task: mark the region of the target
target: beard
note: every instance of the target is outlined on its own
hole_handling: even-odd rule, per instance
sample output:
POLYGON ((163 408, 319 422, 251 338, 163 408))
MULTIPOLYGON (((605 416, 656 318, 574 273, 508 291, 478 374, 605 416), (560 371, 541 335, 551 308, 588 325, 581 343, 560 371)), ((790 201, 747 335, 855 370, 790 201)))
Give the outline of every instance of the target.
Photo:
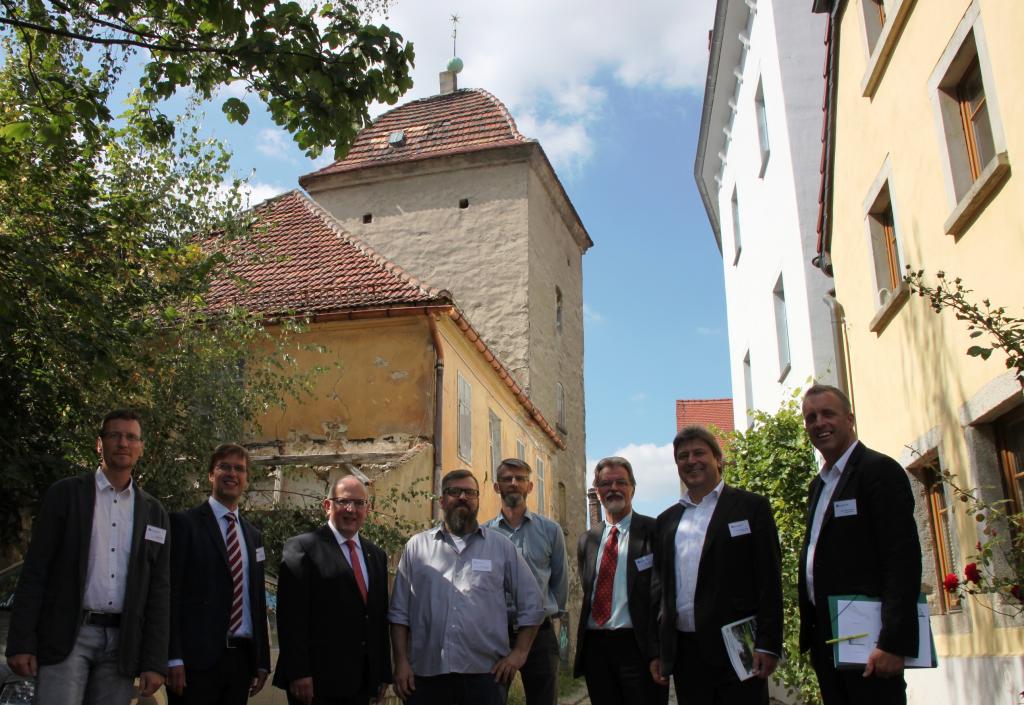
POLYGON ((615 513, 617 514, 624 510, 626 502, 625 497, 621 496, 617 496, 613 497, 606 497, 604 504, 605 513, 615 513))
POLYGON ((476 527, 477 512, 467 505, 461 504, 452 507, 445 512, 445 522, 450 531, 457 536, 463 536, 476 527))
POLYGON ((515 492, 508 492, 501 496, 504 505, 510 508, 515 508, 522 504, 525 500, 525 497, 523 493, 515 492))

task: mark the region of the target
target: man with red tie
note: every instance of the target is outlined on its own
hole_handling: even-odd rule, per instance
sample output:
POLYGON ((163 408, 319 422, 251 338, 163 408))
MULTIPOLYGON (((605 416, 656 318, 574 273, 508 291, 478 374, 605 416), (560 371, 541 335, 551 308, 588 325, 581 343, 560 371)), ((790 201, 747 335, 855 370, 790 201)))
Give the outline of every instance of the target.
POLYGON ((270 669, 269 649, 264 582, 264 550, 260 533, 239 514, 239 503, 249 483, 249 455, 243 446, 222 443, 212 453, 207 471, 212 493, 207 501, 188 511, 171 515, 171 616, 167 686, 171 705, 244 705, 250 696, 262 689, 270 669))
POLYGON ((649 662, 658 655, 656 636, 660 595, 653 574, 655 519, 632 512, 632 501, 636 484, 631 464, 623 457, 610 457, 600 460, 595 468, 594 485, 606 515, 605 524, 594 527, 579 538, 577 555, 583 586, 583 604, 579 622, 574 669, 574 677, 584 676, 592 705, 662 705, 668 701, 668 688, 655 682, 649 670, 649 662))
POLYGON ((280 651, 273 684, 287 691, 289 705, 363 705, 382 696, 391 680, 390 644, 387 625, 388 595, 387 557, 383 551, 358 533, 367 518, 370 501, 365 485, 353 475, 337 479, 323 503, 328 525, 288 540, 284 546, 278 585, 278 631, 280 651))

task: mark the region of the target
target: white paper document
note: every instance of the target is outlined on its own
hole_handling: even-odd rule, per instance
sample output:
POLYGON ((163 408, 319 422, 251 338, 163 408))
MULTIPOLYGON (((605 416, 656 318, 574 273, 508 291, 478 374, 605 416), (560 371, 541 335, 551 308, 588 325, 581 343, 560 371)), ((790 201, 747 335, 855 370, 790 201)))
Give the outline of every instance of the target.
POLYGON ((731 663, 740 681, 749 679, 755 675, 753 671, 754 647, 756 636, 756 617, 750 617, 721 627, 724 644, 731 663))
MULTIPOLYGON (((881 627, 881 603, 878 599, 858 595, 829 597, 834 632, 839 639, 833 647, 836 668, 863 666, 877 643, 881 627)), ((931 668, 937 666, 930 625, 928 604, 922 601, 917 604, 919 642, 918 655, 905 659, 905 668, 931 668)))

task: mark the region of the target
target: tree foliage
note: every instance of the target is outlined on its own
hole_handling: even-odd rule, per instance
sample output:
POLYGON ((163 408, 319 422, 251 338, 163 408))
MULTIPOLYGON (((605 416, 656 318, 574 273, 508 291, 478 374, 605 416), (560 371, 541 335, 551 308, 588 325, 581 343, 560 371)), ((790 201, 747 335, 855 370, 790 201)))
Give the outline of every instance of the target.
POLYGON ((0 442, 4 459, 4 492, 0 494, 0 541, 16 543, 42 492, 57 478, 96 465, 95 441, 99 419, 111 408, 133 405, 143 413, 146 448, 137 479, 172 509, 180 508, 198 476, 205 481, 204 458, 218 442, 241 439, 261 412, 287 394, 300 394, 308 378, 295 374, 287 349, 292 345, 286 325, 268 331, 259 318, 240 310, 222 311, 215 319, 206 316, 203 297, 212 277, 228 265, 228 255, 206 253, 197 243, 214 229, 228 238, 244 236, 237 189, 224 188, 228 154, 215 142, 198 140, 195 126, 185 119, 176 133, 152 131, 151 102, 137 93, 117 124, 97 124, 90 133, 51 118, 41 105, 38 74, 46 74, 65 96, 104 93, 116 76, 102 66, 90 69, 71 43, 55 41, 40 45, 7 38, 0 75, 0 124, 25 126, 15 138, 0 129, 0 373, 0 442))
MULTIPOLYGON (((371 24, 365 9, 351 1, 301 3, 280 1, 216 0, 200 3, 185 0, 0 0, 0 28, 7 37, 18 36, 28 49, 23 61, 40 100, 36 108, 47 116, 53 131, 40 130, 36 136, 58 137, 73 126, 90 137, 111 121, 109 84, 66 83, 36 58, 47 56, 53 43, 87 53, 108 78, 117 79, 127 59, 138 55, 144 64, 137 86, 150 111, 146 116, 151 130, 167 132, 174 127, 156 108, 156 103, 184 88, 207 100, 223 85, 238 82, 265 103, 275 123, 289 131, 302 149, 312 158, 334 143, 340 157, 359 130, 370 122, 368 107, 375 102, 394 104, 412 85, 410 73, 414 58, 413 46, 386 25, 371 24)), ((229 95, 220 106, 230 121, 245 123, 251 107, 241 98, 229 95)), ((3 122, 0 132, 8 141, 26 137, 33 122, 26 119, 3 122)))
POLYGON ((817 683, 808 655, 799 651, 799 614, 798 591, 799 558, 806 527, 807 491, 817 467, 813 449, 804 430, 799 406, 800 390, 796 391, 775 415, 754 410, 752 427, 745 431, 735 431, 728 439, 728 465, 726 472, 729 483, 764 496, 769 500, 779 532, 782 554, 782 579, 784 603, 784 658, 773 677, 797 697, 798 701, 809 705, 821 702, 817 683))

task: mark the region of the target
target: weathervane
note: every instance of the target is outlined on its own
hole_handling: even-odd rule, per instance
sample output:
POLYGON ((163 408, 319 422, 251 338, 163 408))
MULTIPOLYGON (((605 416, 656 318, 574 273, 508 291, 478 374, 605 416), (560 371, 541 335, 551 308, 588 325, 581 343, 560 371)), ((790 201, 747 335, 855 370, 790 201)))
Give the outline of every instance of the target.
POLYGON ((457 25, 459 21, 459 16, 456 14, 452 14, 451 17, 452 27, 453 27, 451 36, 453 40, 453 58, 457 55, 456 49, 457 31, 457 25))

